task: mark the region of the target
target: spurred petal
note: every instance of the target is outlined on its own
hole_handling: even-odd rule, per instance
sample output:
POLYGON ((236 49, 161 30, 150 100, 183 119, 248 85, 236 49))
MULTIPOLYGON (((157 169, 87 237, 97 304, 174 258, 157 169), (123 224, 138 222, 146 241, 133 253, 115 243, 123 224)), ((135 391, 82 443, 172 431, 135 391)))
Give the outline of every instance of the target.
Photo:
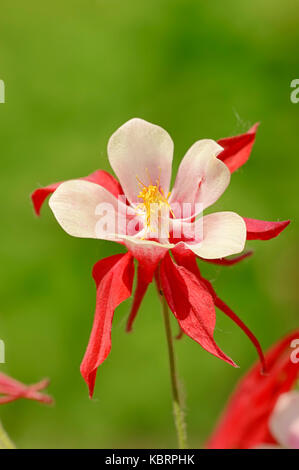
POLYGON ((263 370, 267 369, 266 368, 265 361, 262 349, 258 340, 256 337, 240 318, 234 313, 228 305, 219 298, 214 289, 210 281, 209 281, 202 276, 198 267, 195 256, 191 251, 185 249, 182 244, 176 247, 172 250, 175 260, 182 266, 186 267, 190 271, 196 275, 198 279, 202 282, 210 293, 213 298, 215 306, 220 310, 239 326, 247 336, 250 340, 254 346, 260 358, 263 370))
POLYGON ((0 396, 0 404, 4 404, 22 398, 33 400, 48 404, 52 403, 53 401, 52 397, 39 392, 49 385, 49 380, 43 380, 36 384, 28 386, 6 375, 7 374, 0 373, 0 394, 4 396, 0 396))
POLYGON ((215 306, 220 310, 239 326, 247 336, 250 340, 254 346, 259 356, 262 366, 262 372, 266 373, 266 365, 264 355, 260 344, 257 338, 241 319, 234 313, 230 307, 217 296, 213 288, 211 284, 209 283, 212 289, 210 290, 211 294, 213 289, 215 306))
POLYGON ((280 445, 286 448, 294 448, 299 449, 299 391, 293 391, 280 395, 277 401, 273 412, 270 419, 269 426, 272 434, 280 445))
POLYGON ((243 254, 238 256, 237 256, 229 258, 211 259, 203 259, 201 260, 212 264, 213 264, 225 266, 230 266, 234 265, 238 263, 244 259, 248 258, 248 257, 252 256, 253 252, 254 251, 248 251, 243 254))
POLYGON ((247 133, 227 138, 219 139, 217 143, 225 149, 219 154, 218 158, 224 162, 232 173, 235 171, 247 161, 250 155, 255 139, 257 129, 259 124, 257 122, 247 133))
MULTIPOLYGON (((103 170, 98 170, 93 173, 81 179, 88 181, 98 184, 106 189, 110 192, 116 197, 123 194, 122 188, 117 180, 111 175, 107 172, 103 170)), ((40 216, 40 211, 43 204, 46 198, 51 194, 59 187, 62 182, 57 182, 59 183, 52 184, 48 186, 36 189, 31 195, 32 201, 36 214, 40 216)))
MULTIPOLYGON (((93 183, 81 180, 73 180, 62 183, 56 190, 49 200, 49 204, 57 220, 63 229, 69 234, 76 237, 110 239, 115 240, 119 231, 123 229, 124 234, 127 226, 127 218, 132 211, 132 209, 119 200, 103 187, 93 183)), ((131 215, 135 217, 134 211, 131 215)))
POLYGON ((161 263, 160 270, 160 274, 161 288, 164 295, 170 308, 174 314, 182 330, 190 337, 202 346, 206 350, 212 354, 234 366, 236 366, 234 362, 217 346, 213 337, 216 320, 215 311, 212 297, 202 283, 197 279, 195 275, 182 266, 175 266, 168 253, 161 263))
POLYGON ((170 199, 171 204, 176 217, 182 217, 182 215, 177 213, 177 204, 179 207, 184 203, 192 204, 192 211, 197 213, 195 204, 202 204, 200 211, 212 205, 223 193, 229 184, 230 178, 230 173, 226 165, 217 158, 222 149, 215 141, 206 139, 196 142, 187 152, 180 165, 170 199))
POLYGON ((246 224, 247 234, 247 240, 268 240, 274 238, 280 234, 289 224, 290 220, 283 221, 279 222, 273 222, 253 219, 247 218, 243 218, 246 224))
POLYGON ((159 181, 159 187, 163 189, 164 194, 168 194, 171 175, 171 170, 173 154, 173 143, 171 138, 167 132, 162 128, 141 119, 134 118, 123 125, 111 136, 108 145, 108 155, 111 166, 119 179, 125 193, 130 202, 135 203, 140 203, 140 199, 137 197, 142 188, 142 183, 146 186, 151 184, 156 185, 159 181))
POLYGON ((269 420, 279 397, 283 393, 288 392, 296 382, 299 376, 299 362, 292 361, 292 354, 294 351, 290 346, 293 340, 299 338, 299 329, 288 335, 271 348, 266 354, 267 374, 263 375, 260 372, 260 364, 256 363, 253 367, 238 384, 218 425, 208 443, 207 448, 226 448, 230 449, 237 448, 251 448, 266 444, 275 444, 276 442, 269 430, 269 420))
POLYGON ((203 240, 199 243, 186 243, 186 246, 198 256, 202 258, 209 259, 221 258, 241 252, 244 248, 246 240, 246 227, 243 218, 233 212, 218 212, 203 217, 203 240))
POLYGON ((111 349, 111 330, 114 311, 119 304, 125 300, 131 295, 134 272, 133 258, 129 252, 125 254, 113 256, 99 261, 95 266, 93 270, 93 275, 96 281, 97 289, 97 295, 95 317, 87 349, 80 367, 81 373, 89 388, 90 398, 93 394, 97 369, 102 362, 106 359, 111 349))
POLYGON ((149 284, 152 282, 154 271, 151 267, 149 270, 149 266, 147 263, 143 263, 139 261, 138 266, 137 279, 137 283, 134 295, 134 297, 131 309, 126 327, 126 331, 129 332, 132 330, 133 323, 135 319, 142 301, 147 290, 149 284))

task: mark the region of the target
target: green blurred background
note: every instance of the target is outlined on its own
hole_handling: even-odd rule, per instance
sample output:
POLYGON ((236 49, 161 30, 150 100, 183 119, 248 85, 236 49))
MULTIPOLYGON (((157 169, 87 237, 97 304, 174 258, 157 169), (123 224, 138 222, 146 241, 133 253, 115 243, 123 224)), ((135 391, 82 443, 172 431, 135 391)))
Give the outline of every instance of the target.
MULTIPOLYGON (((98 168, 110 170, 106 153, 107 140, 115 129, 132 117, 142 117, 167 129, 175 143, 174 171, 188 147, 199 138, 219 138, 244 132, 257 120, 261 124, 250 161, 233 176, 230 187, 213 209, 237 211, 244 216, 269 220, 292 219, 292 223, 280 237, 271 241, 247 243, 256 251, 254 257, 233 268, 206 266, 202 268, 221 296, 255 332, 265 348, 298 324, 298 169, 298 105, 290 102, 290 81, 298 76, 298 4, 296 0, 274 1, 266 0, 211 2, 184 0, 70 0, 50 2, 3 0, 0 7, 0 77, 6 83, 6 103, 0 105, 1 189, 1 230, 0 337, 6 342, 6 362, 0 370, 29 384, 47 376, 51 378, 50 392, 55 398, 56 406, 48 407, 24 400, 0 407, 1 420, 18 447, 90 447, 105 448, 172 447, 176 445, 172 416, 166 346, 159 303, 153 285, 147 295, 131 335, 125 334, 124 328, 130 305, 128 300, 116 311, 112 334, 113 346, 111 354, 99 371, 94 400, 90 401, 79 367, 88 340, 94 313, 95 289, 90 270, 97 260, 123 250, 113 243, 71 238, 61 230, 46 204, 39 220, 33 213, 29 197, 32 189, 57 181, 86 175, 98 168)), ((234 385, 256 358, 256 353, 245 335, 221 313, 217 312, 216 341, 241 367, 236 370, 210 355, 188 337, 176 343, 178 364, 186 405, 190 446, 200 447, 211 431, 234 385)))

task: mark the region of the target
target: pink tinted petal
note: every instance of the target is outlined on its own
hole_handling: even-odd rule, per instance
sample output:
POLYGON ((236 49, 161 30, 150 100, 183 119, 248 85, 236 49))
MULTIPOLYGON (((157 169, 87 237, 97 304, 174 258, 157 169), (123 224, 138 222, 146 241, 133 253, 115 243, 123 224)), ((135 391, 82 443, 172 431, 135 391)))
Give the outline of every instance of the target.
POLYGON ((182 206, 184 202, 191 204, 193 213, 197 213, 213 204, 222 195, 229 183, 230 179, 230 173, 226 165, 217 158, 222 149, 215 141, 206 139, 196 142, 188 151, 182 161, 179 168, 171 195, 170 200, 176 217, 185 218, 177 212, 177 205, 182 206), (202 204, 201 208, 196 211, 195 204, 202 204))
POLYGON ((290 220, 283 221, 279 222, 273 222, 253 219, 247 218, 243 218, 246 224, 247 234, 247 240, 268 240, 274 238, 280 234, 289 224, 290 220))
POLYGON ((142 183, 146 186, 151 184, 156 185, 158 181, 166 196, 168 194, 170 182, 173 153, 173 143, 171 138, 165 130, 158 126, 143 120, 135 118, 129 121, 119 128, 111 137, 108 144, 108 155, 111 166, 119 179, 126 195, 130 202, 135 203, 140 203, 138 196, 142 188, 142 183))
POLYGON ((256 123, 247 133, 227 138, 219 139, 217 143, 225 149, 219 154, 218 158, 224 162, 232 173, 235 171, 247 161, 250 155, 253 145, 255 141, 256 133, 259 123, 256 123))
POLYGON ((91 398, 93 394, 97 369, 107 357, 111 349, 111 330, 114 311, 116 307, 131 295, 134 272, 133 258, 129 252, 123 255, 118 255, 101 260, 94 266, 93 273, 97 287, 97 295, 95 317, 88 345, 80 368, 81 373, 89 388, 89 394, 91 398))
POLYGON ((186 243, 186 247, 193 251, 199 257, 207 259, 213 259, 226 257, 243 251, 246 240, 246 227, 243 218, 233 212, 218 212, 203 217, 203 240, 199 243, 186 243))
POLYGON ((160 275, 161 287, 170 308, 174 314, 182 330, 190 337, 202 346, 206 351, 236 367, 236 365, 217 345, 213 337, 216 320, 214 305, 212 297, 202 283, 197 279, 195 275, 183 267, 174 264, 168 254, 161 263, 160 270, 160 275))
POLYGON ((159 263, 170 249, 174 247, 174 244, 168 243, 163 244, 152 240, 147 240, 135 237, 126 236, 122 238, 124 244, 134 257, 136 259, 142 264, 144 270, 146 270, 148 278, 152 278, 155 271, 159 263))
MULTIPOLYGON (((98 184, 106 189, 110 192, 116 197, 123 194, 122 189, 118 181, 111 175, 107 172, 103 170, 98 170, 85 177, 81 179, 88 181, 98 184)), ((40 211, 43 204, 46 198, 51 194, 63 183, 59 182, 48 186, 36 189, 31 195, 32 201, 36 214, 40 216, 40 211)))
POLYGON ((116 240, 119 232, 126 232, 128 217, 134 217, 135 213, 130 207, 125 205, 122 201, 115 198, 111 193, 101 186, 93 183, 81 180, 70 180, 60 185, 49 200, 49 204, 58 222, 67 233, 72 236, 84 238, 95 238, 116 240))
POLYGON ((287 448, 299 448, 299 391, 293 391, 280 395, 277 401, 269 422, 270 429, 273 435, 280 444, 287 448))

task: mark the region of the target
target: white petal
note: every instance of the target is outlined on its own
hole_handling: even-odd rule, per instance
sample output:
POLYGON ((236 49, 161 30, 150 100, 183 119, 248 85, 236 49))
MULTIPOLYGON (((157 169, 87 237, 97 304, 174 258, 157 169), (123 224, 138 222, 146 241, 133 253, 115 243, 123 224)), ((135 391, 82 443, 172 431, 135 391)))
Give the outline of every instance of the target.
POLYGON ((189 149, 182 161, 179 168, 172 193, 170 199, 170 203, 179 204, 188 203, 193 205, 196 204, 202 204, 202 210, 213 204, 223 193, 229 184, 230 178, 230 172, 225 164, 221 160, 217 159, 217 155, 224 149, 213 140, 204 139, 197 142, 189 149))
POLYGON ((58 222, 67 233, 75 237, 88 238, 116 239, 117 230, 125 233, 128 215, 126 209, 133 217, 132 209, 128 208, 124 203, 117 199, 108 191, 104 188, 96 184, 82 180, 71 180, 61 184, 50 198, 49 204, 58 222), (101 224, 105 225, 104 230, 101 231, 101 224))
POLYGON ((242 252, 244 248, 246 240, 246 226, 242 217, 233 212, 218 212, 203 217, 203 238, 201 242, 193 244, 189 243, 185 244, 197 255, 206 259, 216 259, 242 252))
POLYGON ((137 178, 146 186, 151 184, 156 185, 160 180, 160 186, 166 195, 169 190, 173 152, 173 143, 171 138, 167 132, 162 128, 141 119, 136 118, 129 121, 119 128, 111 137, 108 143, 108 156, 111 166, 116 174, 129 201, 133 203, 140 203, 141 201, 137 197, 141 190, 137 178))
POLYGON ((169 219, 169 228, 173 242, 178 243, 185 240, 187 244, 188 243, 196 244, 201 242, 203 238, 203 217, 198 217, 195 222, 191 222, 184 219, 169 219))
POLYGON ((293 391, 281 395, 277 401, 272 415, 270 419, 269 425, 271 432, 278 442, 286 448, 299 448, 299 392, 293 391))
POLYGON ((157 266, 160 260, 164 257, 168 250, 172 249, 176 245, 169 243, 161 243, 151 240, 141 239, 140 236, 142 234, 138 234, 138 237, 123 236, 122 239, 124 244, 133 255, 136 259, 148 264, 148 266, 152 266, 153 270, 157 266))

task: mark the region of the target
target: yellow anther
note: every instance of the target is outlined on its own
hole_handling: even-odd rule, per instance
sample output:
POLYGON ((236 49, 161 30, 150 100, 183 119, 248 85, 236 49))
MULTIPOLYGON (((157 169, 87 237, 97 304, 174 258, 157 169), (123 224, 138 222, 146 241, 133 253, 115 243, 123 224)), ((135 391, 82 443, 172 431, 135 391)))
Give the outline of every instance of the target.
POLYGON ((138 196, 143 202, 137 206, 141 209, 146 213, 146 222, 147 228, 151 229, 151 217, 153 208, 160 210, 166 205, 172 214, 172 211, 170 205, 168 201, 170 195, 170 191, 166 197, 162 188, 160 188, 160 183, 158 179, 155 185, 151 184, 147 186, 143 183, 136 177, 139 183, 142 188, 138 196), (152 205, 155 204, 155 206, 152 205))

